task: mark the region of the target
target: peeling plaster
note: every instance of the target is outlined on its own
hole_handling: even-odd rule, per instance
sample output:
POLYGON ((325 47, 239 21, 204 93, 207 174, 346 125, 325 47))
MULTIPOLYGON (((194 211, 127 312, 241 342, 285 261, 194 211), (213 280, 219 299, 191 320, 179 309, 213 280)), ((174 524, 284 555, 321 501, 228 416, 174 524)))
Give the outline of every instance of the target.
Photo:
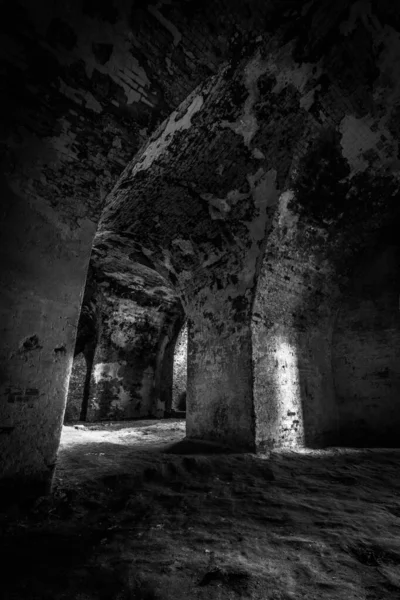
POLYGON ((63 94, 68 98, 72 100, 76 103, 82 105, 92 110, 97 113, 101 113, 103 109, 101 104, 97 101, 91 93, 85 90, 81 89, 75 89, 69 86, 59 77, 60 86, 59 91, 63 94))
POLYGON ((143 95, 147 95, 144 88, 151 88, 151 83, 146 73, 132 53, 131 48, 132 41, 126 31, 126 25, 122 19, 114 25, 95 18, 79 16, 79 21, 75 21, 72 14, 69 20, 65 14, 63 16, 78 36, 77 45, 73 52, 69 53, 62 49, 49 48, 57 57, 60 63, 67 65, 71 64, 76 57, 84 57, 84 66, 87 77, 91 78, 95 70, 107 75, 124 90, 128 105, 140 101, 143 95), (109 59, 104 65, 98 63, 92 49, 92 43, 112 43, 113 49, 109 59))
POLYGON ((111 341, 117 346, 121 348, 125 348, 125 347, 129 341, 129 337, 126 333, 122 331, 117 329, 118 330, 113 331, 111 335, 111 341))
POLYGON ((118 375, 121 364, 126 364, 125 362, 121 363, 100 363, 96 364, 93 370, 93 375, 95 383, 98 384, 100 381, 105 380, 110 381, 114 379, 117 380, 122 380, 122 378, 118 375))
POLYGON ((265 159, 265 156, 262 151, 257 148, 254 148, 252 153, 254 157, 255 158, 260 160, 265 159))
POLYGON ((278 200, 279 204, 279 212, 278 210, 279 217, 278 222, 280 229, 287 227, 289 231, 291 230, 295 230, 297 223, 299 219, 298 215, 296 215, 289 209, 289 205, 295 198, 294 192, 291 190, 287 190, 282 193, 278 200))
POLYGON ((58 136, 46 138, 45 139, 49 141, 56 152, 54 154, 54 159, 57 163, 60 159, 60 156, 62 156, 64 160, 70 162, 78 160, 78 155, 73 149, 73 145, 76 141, 76 134, 71 131, 70 125, 68 121, 63 118, 60 122, 62 128, 62 132, 58 136))
POLYGON ((315 88, 311 89, 308 93, 301 97, 300 101, 300 105, 304 110, 309 111, 314 102, 315 98, 315 93, 321 89, 321 85, 317 85, 315 88))
POLYGON ((250 195, 247 193, 242 193, 238 190, 231 190, 227 195, 225 199, 216 197, 209 193, 200 194, 201 198, 209 203, 209 212, 211 219, 216 220, 221 219, 225 219, 231 210, 232 206, 242 199, 247 199, 250 195))
POLYGON ((159 2, 156 7, 152 5, 147 6, 147 10, 170 32, 173 37, 173 43, 175 47, 178 46, 182 39, 182 35, 174 24, 168 20, 162 15, 158 9, 162 6, 162 2, 159 2))
POLYGON ((140 161, 134 165, 131 174, 134 175, 139 171, 149 169, 153 163, 163 152, 167 150, 172 138, 176 132, 186 130, 191 127, 191 119, 202 107, 204 103, 203 96, 195 96, 185 114, 180 119, 176 120, 179 111, 174 111, 166 123, 166 125, 161 135, 148 145, 140 161))
POLYGON ((95 19, 86 18, 89 23, 81 29, 82 33, 79 38, 78 45, 81 51, 80 54, 87 57, 85 63, 85 67, 88 77, 91 77, 94 69, 108 75, 119 85, 124 89, 127 99, 127 104, 131 104, 138 101, 141 95, 139 88, 150 87, 151 83, 145 71, 140 65, 137 59, 132 55, 131 48, 131 41, 127 35, 123 20, 114 26, 104 21, 100 22, 95 19), (105 65, 100 65, 93 54, 92 49, 92 43, 100 41, 113 44, 113 50, 109 59, 105 65), (87 31, 93 31, 95 35, 87 37, 87 31))
POLYGON ((291 58, 291 54, 292 42, 282 48, 276 56, 272 56, 267 65, 266 72, 276 78, 276 83, 272 90, 273 93, 279 94, 283 89, 289 85, 293 85, 302 97, 306 86, 311 79, 317 79, 321 76, 323 71, 320 63, 316 64, 310 63, 303 63, 300 65, 295 64, 291 58))
POLYGON ((207 260, 202 263, 202 267, 205 268, 210 266, 214 264, 220 260, 221 259, 221 255, 218 255, 214 253, 212 253, 208 258, 207 260))
POLYGON ((131 394, 121 385, 120 385, 117 393, 118 397, 113 399, 110 404, 111 409, 123 410, 127 408, 131 400, 131 394))
MULTIPOLYGON (((276 83, 272 90, 273 93, 278 94, 289 85, 293 85, 301 95, 300 106, 308 111, 313 104, 315 92, 319 89, 319 85, 305 94, 304 93, 306 86, 311 79, 318 79, 323 72, 321 64, 305 63, 298 65, 294 63, 291 57, 292 43, 285 45, 276 55, 271 54, 268 60, 262 60, 259 52, 245 67, 244 78, 244 83, 249 93, 244 106, 243 114, 237 122, 222 121, 220 126, 228 128, 243 137, 245 145, 250 148, 250 143, 258 129, 257 119, 253 113, 253 108, 259 97, 257 82, 262 75, 266 73, 276 78, 276 83)), ((259 150, 255 148, 253 151, 255 158, 263 158, 259 150)))
MULTIPOLYGON (((367 151, 372 149, 377 150, 377 145, 383 134, 389 142, 391 135, 387 132, 379 131, 372 131, 373 120, 369 118, 358 119, 352 115, 346 115, 340 124, 342 153, 348 162, 352 170, 351 177, 355 175, 357 172, 364 171, 369 167, 369 163, 362 155, 367 151)), ((380 151, 379 153, 383 163, 393 158, 380 151)))
MULTIPOLYGON (((226 300, 248 295, 255 275, 257 262, 260 252, 260 241, 264 238, 267 221, 267 207, 275 205, 278 200, 278 191, 276 187, 276 179, 277 173, 273 168, 267 172, 260 168, 254 175, 247 175, 257 213, 252 221, 246 223, 252 242, 250 249, 244 249, 245 253, 242 270, 238 274, 238 281, 235 285, 229 284, 222 290, 211 289, 208 291, 203 289, 202 293, 207 310, 216 312, 224 319, 223 313, 226 312, 225 320, 229 321, 230 303, 226 300)), ((221 257, 214 254, 202 264, 203 268, 208 267, 217 262, 221 257)), ((241 195, 235 190, 235 196, 238 200, 241 195)), ((236 240, 239 246, 243 245, 240 240, 236 240)))
POLYGON ((179 247, 184 254, 189 255, 194 255, 195 253, 193 247, 193 246, 190 240, 186 240, 178 238, 172 241, 172 244, 179 247))
POLYGON ((256 265, 260 250, 259 243, 264 237, 267 220, 266 208, 270 206, 274 206, 278 200, 278 191, 276 187, 276 181, 277 173, 274 168, 265 173, 263 169, 259 169, 255 175, 248 175, 248 179, 255 206, 258 210, 258 214, 252 222, 246 223, 253 243, 247 255, 245 265, 242 271, 242 279, 246 284, 250 284, 255 275, 256 265))
MULTIPOLYGON (((128 105, 142 100, 146 95, 145 88, 151 88, 151 83, 145 71, 133 55, 131 46, 134 41, 126 30, 126 24, 123 18, 114 25, 105 21, 79 14, 74 11, 65 11, 60 4, 60 8, 55 7, 52 17, 58 16, 67 22, 77 36, 76 46, 71 52, 59 47, 54 48, 45 42, 41 43, 47 50, 56 56, 60 64, 69 66, 76 60, 83 59, 85 71, 88 78, 92 77, 94 69, 109 77, 124 90, 128 105), (105 43, 113 45, 113 50, 108 61, 103 65, 97 61, 92 49, 93 43, 105 43)), ((36 23, 37 28, 44 36, 49 24, 44 21, 42 12, 36 23)), ((33 20, 35 18, 35 11, 31 11, 33 20)))
POLYGON ((221 122, 221 126, 225 128, 229 128, 237 134, 243 136, 244 142, 247 147, 250 147, 250 143, 258 129, 258 125, 256 117, 252 112, 254 105, 259 97, 259 93, 257 83, 261 75, 265 73, 267 69, 267 64, 263 61, 258 53, 248 64, 245 69, 243 78, 245 86, 248 91, 248 97, 244 105, 243 114, 238 121, 233 123, 225 120, 221 122))
POLYGON ((231 208, 225 199, 218 198, 213 196, 213 194, 205 193, 200 195, 201 198, 209 203, 209 212, 211 219, 215 220, 221 219, 225 219, 226 215, 231 211, 231 208))

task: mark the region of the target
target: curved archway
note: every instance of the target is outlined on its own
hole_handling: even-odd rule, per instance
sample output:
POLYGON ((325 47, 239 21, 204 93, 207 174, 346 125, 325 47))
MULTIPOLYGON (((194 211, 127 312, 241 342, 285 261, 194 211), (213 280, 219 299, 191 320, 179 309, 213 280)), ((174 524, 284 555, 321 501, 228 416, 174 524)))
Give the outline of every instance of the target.
MULTIPOLYGON (((275 408, 276 390, 303 390, 292 398, 293 408, 304 395, 303 418, 306 444, 324 444, 334 438, 336 408, 331 375, 331 319, 358 253, 365 249, 386 220, 394 218, 399 185, 398 141, 399 53, 393 9, 385 2, 369 5, 365 15, 360 13, 360 4, 313 4, 283 12, 266 2, 252 2, 248 21, 254 26, 249 37, 238 23, 243 9, 229 9, 229 32, 239 31, 206 73, 196 43, 194 77, 189 69, 153 95, 145 77, 158 78, 137 68, 135 72, 145 83, 140 101, 124 80, 116 82, 115 60, 126 75, 139 60, 121 42, 132 35, 131 19, 117 2, 112 15, 95 14, 75 32, 78 12, 46 14, 23 3, 11 20, 16 34, 23 16, 20 39, 22 56, 7 58, 7 84, 12 92, 4 166, 4 270, 2 277, 4 326, 2 355, 1 456, 2 476, 47 484, 54 470, 71 365, 80 301, 94 233, 106 197, 106 206, 95 240, 95 253, 102 248, 117 263, 114 272, 122 276, 130 263, 138 263, 159 273, 175 287, 189 318, 188 434, 251 449, 277 443, 303 443, 300 433, 290 434, 275 408), (107 48, 99 48, 93 34, 116 39, 107 62, 107 48), (291 377, 275 386, 276 364, 287 364, 291 377), (121 169, 144 141, 146 145, 135 156, 111 191, 121 169), (50 65, 43 78, 29 79, 43 63, 50 65), (149 140, 148 133, 187 97, 149 140), (55 17, 64 19, 68 26, 55 36, 55 17), (26 86, 14 74, 29 65, 26 86), (26 131, 20 133, 21 115, 26 131)), ((207 56, 219 35, 205 6, 197 14, 207 31, 207 56)), ((151 50, 151 65, 165 65, 165 51, 151 50)), ((192 37, 184 15, 177 15, 188 39, 192 37)), ((148 32, 148 14, 139 22, 148 32)))

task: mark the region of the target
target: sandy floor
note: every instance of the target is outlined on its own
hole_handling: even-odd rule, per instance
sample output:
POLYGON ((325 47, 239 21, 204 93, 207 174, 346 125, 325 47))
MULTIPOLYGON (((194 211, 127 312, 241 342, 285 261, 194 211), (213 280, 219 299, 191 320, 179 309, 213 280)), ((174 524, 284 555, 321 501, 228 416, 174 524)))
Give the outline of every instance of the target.
POLYGON ((400 451, 358 451, 334 449, 322 452, 275 452, 268 457, 215 453, 212 447, 203 449, 183 443, 184 421, 169 420, 134 422, 93 426, 64 427, 54 493, 51 498, 41 498, 28 512, 16 506, 1 515, 0 567, 1 571, 0 597, 6 600, 169 600, 213 599, 301 600, 400 600, 400 451))

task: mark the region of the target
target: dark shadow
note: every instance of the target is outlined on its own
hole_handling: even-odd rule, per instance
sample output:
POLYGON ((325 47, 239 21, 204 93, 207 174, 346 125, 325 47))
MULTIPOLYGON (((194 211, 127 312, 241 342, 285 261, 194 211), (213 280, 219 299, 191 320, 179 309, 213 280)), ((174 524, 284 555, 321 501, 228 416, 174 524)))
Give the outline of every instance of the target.
POLYGON ((80 415, 80 421, 87 421, 87 416, 89 404, 91 382, 93 367, 95 352, 95 345, 91 345, 84 353, 86 364, 86 372, 83 392, 83 396, 80 415))
MULTIPOLYGON (((80 354, 84 357, 86 368, 84 379, 79 416, 79 421, 86 421, 88 412, 92 374, 94 359, 98 338, 99 329, 98 317, 95 299, 96 284, 93 269, 89 266, 77 331, 74 353, 74 361, 80 354)), ((76 399, 71 397, 74 392, 72 388, 72 377, 71 379, 67 402, 66 417, 68 414, 68 404, 69 398, 75 405, 76 399)))
MULTIPOLYGON (((400 247, 398 239, 399 218, 393 213, 393 222, 372 233, 369 240, 363 239, 358 251, 354 251, 347 265, 337 264, 338 280, 343 282, 340 299, 330 306, 332 314, 331 370, 334 398, 332 427, 320 427, 316 415, 320 414, 324 398, 316 398, 313 389, 313 373, 309 363, 310 350, 307 344, 307 325, 299 328, 301 339, 305 339, 305 347, 298 350, 298 369, 303 415, 305 446, 309 448, 324 448, 330 446, 338 446, 358 448, 400 448, 400 355, 399 351, 400 327, 399 293, 400 289, 400 247)), ((312 299, 303 312, 313 311, 312 299)), ((322 338, 330 335, 330 331, 321 332, 322 338)))
MULTIPOLYGON (((379 598, 398 598, 398 589, 389 577, 400 565, 399 547, 391 532, 400 512, 399 452, 333 450, 317 453, 272 453, 269 459, 248 455, 230 455, 183 457, 158 452, 145 458, 134 453, 128 461, 98 470, 81 467, 76 480, 76 466, 83 456, 82 447, 77 446, 72 457, 68 457, 71 449, 60 451, 60 461, 63 467, 63 481, 48 498, 42 498, 28 511, 15 507, 1 518, 0 560, 2 567, 2 599, 7 600, 77 600, 81 598, 136 600, 162 599, 167 597, 163 591, 167 574, 169 584, 184 589, 186 595, 168 594, 169 598, 193 597, 190 590, 201 598, 231 598, 233 590, 240 597, 265 598, 265 590, 276 584, 263 569, 256 570, 261 552, 278 554, 289 559, 286 567, 300 587, 307 583, 291 566, 313 555, 320 559, 320 546, 329 558, 320 567, 321 578, 317 581, 313 578, 307 590, 323 598, 331 597, 326 588, 326 579, 332 580, 332 571, 338 581, 354 572, 355 590, 363 593, 366 586, 379 598), (240 567, 226 549, 227 541, 246 556, 240 567), (376 525, 379 519, 379 533, 371 540, 371 520, 376 525), (213 553, 224 558, 223 562, 213 563, 213 553), (191 552, 181 552, 184 545, 191 552), (366 571, 365 566, 378 567, 366 571)), ((195 448, 186 446, 192 452, 211 445, 195 443, 195 448)), ((282 598, 283 587, 273 595, 282 598)))
POLYGON ((332 346, 332 367, 338 414, 338 430, 335 444, 358 448, 367 447, 400 448, 400 311, 399 302, 400 280, 400 246, 398 236, 398 220, 390 226, 383 229, 375 245, 361 255, 352 273, 349 284, 343 294, 334 324, 332 346))
POLYGON ((219 454, 237 454, 237 450, 233 450, 232 448, 214 443, 206 441, 193 440, 186 438, 179 442, 175 443, 163 452, 170 454, 185 455, 219 454))

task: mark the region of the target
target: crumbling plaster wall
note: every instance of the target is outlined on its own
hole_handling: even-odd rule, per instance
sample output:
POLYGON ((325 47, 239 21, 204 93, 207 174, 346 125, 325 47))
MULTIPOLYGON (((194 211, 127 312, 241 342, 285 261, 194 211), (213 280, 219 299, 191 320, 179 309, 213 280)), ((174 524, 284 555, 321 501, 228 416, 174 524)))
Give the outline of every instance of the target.
MULTIPOLYGON (((208 74, 212 76, 165 123, 125 172, 110 195, 99 235, 106 247, 116 229, 165 276, 178 287, 190 319, 188 404, 191 411, 188 434, 228 441, 250 449, 268 438, 268 424, 253 411, 270 403, 267 372, 254 353, 254 330, 250 322, 256 282, 263 256, 269 256, 276 270, 288 250, 288 264, 297 257, 289 242, 313 239, 302 255, 334 275, 326 296, 336 296, 346 278, 346 266, 395 212, 392 200, 398 192, 398 148, 399 14, 393 2, 340 2, 311 2, 304 6, 267 2, 203 2, 192 22, 181 5, 134 5, 132 14, 125 3, 40 3, 19 2, 7 5, 3 29, 4 84, 8 100, 2 132, 2 200, 2 314, 3 322, 1 432, 1 475, 49 482, 53 472, 66 397, 81 296, 94 232, 104 199, 126 162, 155 125, 208 74), (326 131, 334 132, 349 172, 313 188, 312 169, 305 159, 326 131), (294 200, 288 210, 300 223, 286 230, 275 214, 293 193, 294 200), (282 249, 275 259, 268 253, 268 239, 279 239, 282 249), (156 46, 154 31, 155 25, 163 31, 166 42, 156 46), (219 72, 218 67, 226 58, 233 60, 219 72), (260 385, 253 400, 253 377, 260 385), (297 173, 305 175, 299 189, 297 173), (150 66, 140 65, 143 55, 150 66)), ((324 326, 317 324, 318 336, 329 340, 331 308, 326 305, 324 326)), ((260 344, 268 346, 271 313, 264 306, 265 337, 259 336, 260 344)), ((308 298, 307 276, 302 275, 303 300, 308 298)))
POLYGON ((257 54, 234 71, 230 65, 193 93, 152 138, 142 154, 128 167, 110 196, 95 243, 111 248, 110 232, 117 231, 121 239, 132 239, 131 249, 144 256, 173 283, 182 297, 189 320, 188 365, 188 410, 187 429, 190 436, 228 441, 244 447, 253 447, 250 328, 246 322, 250 309, 256 264, 266 225, 268 208, 272 211, 277 198, 275 170, 263 167, 268 159, 243 148, 244 137, 232 131, 240 125, 242 111, 249 116, 251 129, 257 129, 252 119, 252 107, 258 96, 257 81, 263 71, 261 56, 257 54))
MULTIPOLYGON (((355 3, 347 16, 338 26, 340 34, 326 51, 322 61, 308 48, 297 50, 307 63, 300 68, 288 59, 286 73, 277 73, 275 92, 290 82, 298 91, 305 134, 295 153, 284 193, 280 196, 279 207, 265 245, 264 258, 257 284, 253 315, 254 394, 257 447, 339 444, 354 439, 366 445, 382 436, 381 426, 386 427, 388 402, 392 402, 389 414, 397 414, 400 408, 395 392, 387 402, 388 392, 382 388, 381 418, 373 420, 370 406, 374 395, 373 387, 361 394, 357 403, 342 397, 352 384, 344 384, 343 364, 339 374, 332 372, 332 340, 335 317, 342 301, 342 295, 365 252, 374 248, 383 228, 399 222, 399 183, 400 175, 398 117, 400 98, 398 63, 400 56, 399 34, 373 11, 370 3, 355 3), (369 424, 374 431, 374 436, 364 434, 356 424, 364 419, 364 413, 370 413, 369 424), (343 388, 337 390, 338 380, 343 388)), ((378 337, 362 351, 379 370, 379 350, 392 356, 392 369, 386 387, 397 389, 397 332, 371 332, 367 321, 365 335, 378 337)), ((335 349, 335 371, 340 348, 350 353, 349 362, 354 365, 350 344, 361 349, 359 340, 342 337, 335 349)), ((345 310, 339 329, 357 316, 345 310)), ((357 373, 346 371, 349 380, 355 375, 354 385, 361 392, 357 373)), ((373 309, 374 314, 380 313, 378 302, 373 309)))
POLYGON ((306 7, 303 14, 309 33, 304 37, 288 26, 273 36, 264 35, 250 57, 241 59, 235 72, 230 65, 197 89, 151 138, 143 152, 128 166, 108 199, 101 225, 102 244, 111 230, 133 237, 136 248, 173 282, 182 295, 189 321, 188 362, 188 407, 187 430, 189 436, 219 440, 249 448, 304 444, 318 446, 340 441, 339 417, 332 376, 332 336, 334 315, 352 268, 389 220, 398 219, 399 163, 398 132, 395 126, 399 99, 398 70, 400 48, 398 35, 379 6, 359 2, 352 5, 338 3, 324 14, 306 7))

